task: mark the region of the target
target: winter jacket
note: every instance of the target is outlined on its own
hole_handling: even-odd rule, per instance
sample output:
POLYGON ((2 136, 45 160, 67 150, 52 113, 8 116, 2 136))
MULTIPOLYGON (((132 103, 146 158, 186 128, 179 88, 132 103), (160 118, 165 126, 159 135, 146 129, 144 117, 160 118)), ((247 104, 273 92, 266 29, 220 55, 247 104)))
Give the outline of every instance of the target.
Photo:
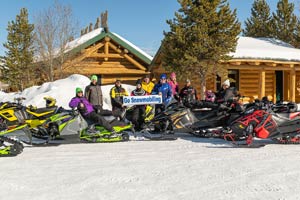
POLYGON ((220 103, 232 101, 234 97, 236 97, 238 94, 237 89, 235 87, 231 87, 229 88, 228 88, 224 90, 223 88, 219 91, 216 93, 217 101, 218 102, 220 103))
POLYGON ((114 86, 115 87, 111 88, 110 93, 112 108, 119 107, 117 108, 122 108, 123 102, 123 96, 128 96, 128 92, 121 86, 120 87, 114 86))
POLYGON ((169 82, 168 80, 168 83, 170 86, 172 90, 172 94, 173 96, 178 95, 179 91, 178 83, 176 81, 174 84, 174 82, 170 80, 169 82))
POLYGON ((154 87, 154 83, 150 81, 148 84, 144 81, 142 83, 142 89, 146 91, 148 93, 146 94, 151 94, 152 91, 154 87))
POLYGON ((182 101, 184 104, 187 103, 191 103, 192 101, 197 100, 197 92, 195 88, 192 87, 194 86, 189 85, 191 86, 186 86, 183 88, 181 90, 179 95, 182 100, 182 101))
POLYGON ((141 88, 142 89, 136 89, 131 92, 131 96, 143 96, 147 95, 146 91, 145 90, 141 88))
POLYGON ((84 97, 79 97, 75 96, 77 97, 73 97, 69 103, 69 107, 74 108, 78 108, 80 112, 84 115, 88 115, 90 113, 94 111, 93 105, 84 97), (85 106, 82 108, 80 108, 79 105, 81 103, 85 106))
POLYGON ((93 105, 102 107, 103 105, 103 97, 101 87, 100 85, 95 85, 92 83, 86 87, 84 95, 87 100, 93 105))
POLYGON ((162 97, 163 104, 167 105, 168 104, 171 102, 172 96, 172 91, 170 85, 167 83, 162 83, 164 84, 159 83, 155 85, 152 91, 153 96, 154 95, 159 95, 157 94, 161 93, 162 97))

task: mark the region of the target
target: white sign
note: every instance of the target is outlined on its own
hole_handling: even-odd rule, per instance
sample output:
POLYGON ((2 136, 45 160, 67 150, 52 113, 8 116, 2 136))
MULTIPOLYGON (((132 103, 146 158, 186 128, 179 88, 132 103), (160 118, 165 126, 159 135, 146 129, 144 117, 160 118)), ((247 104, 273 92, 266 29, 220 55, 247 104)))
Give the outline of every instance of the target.
POLYGON ((138 105, 155 104, 162 104, 162 97, 159 95, 151 95, 147 96, 123 96, 123 105, 138 105))

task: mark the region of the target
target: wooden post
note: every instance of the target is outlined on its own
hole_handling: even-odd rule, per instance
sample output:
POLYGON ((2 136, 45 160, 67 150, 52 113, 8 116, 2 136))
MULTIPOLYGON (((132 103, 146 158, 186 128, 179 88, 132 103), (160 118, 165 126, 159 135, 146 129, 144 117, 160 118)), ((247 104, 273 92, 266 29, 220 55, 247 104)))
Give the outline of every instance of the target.
POLYGON ((105 41, 104 52, 107 57, 104 58, 105 61, 108 61, 109 48, 109 44, 110 38, 109 37, 105 37, 105 41))
POLYGON ((265 95, 265 71, 263 68, 261 71, 260 69, 259 81, 260 81, 259 85, 260 87, 259 91, 260 91, 259 95, 259 99, 262 99, 265 95))
POLYGON ((293 67, 290 72, 290 93, 289 100, 295 102, 296 96, 296 72, 294 67, 293 67))

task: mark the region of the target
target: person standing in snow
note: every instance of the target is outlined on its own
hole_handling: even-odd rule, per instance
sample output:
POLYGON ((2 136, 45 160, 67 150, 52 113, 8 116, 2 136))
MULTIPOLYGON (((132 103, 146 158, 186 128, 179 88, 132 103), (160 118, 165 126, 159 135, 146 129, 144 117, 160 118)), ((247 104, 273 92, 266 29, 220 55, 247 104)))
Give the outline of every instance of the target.
POLYGON ((168 83, 170 86, 172 90, 172 94, 175 99, 178 100, 179 100, 179 88, 178 83, 176 79, 176 75, 175 72, 172 72, 170 75, 170 81, 169 79, 168 83))
POLYGON ((91 83, 87 86, 86 86, 84 94, 85 98, 94 106, 96 112, 101 113, 101 112, 103 109, 103 97, 101 87, 102 86, 98 84, 98 78, 96 75, 92 75, 91 78, 91 83))
MULTIPOLYGON (((133 111, 132 118, 132 122, 135 126, 136 131, 137 130, 140 130, 142 125, 144 121, 143 116, 145 112, 146 105, 135 105, 133 111)), ((131 92, 131 96, 143 96, 147 95, 146 91, 143 89, 142 88, 142 83, 141 79, 138 79, 136 82, 136 89, 131 92)))
POLYGON ((111 124, 107 121, 99 114, 96 113, 94 109, 92 104, 85 98, 83 94, 83 90, 80 88, 76 88, 75 93, 76 91, 76 96, 72 98, 70 102, 69 103, 69 107, 73 108, 77 108, 78 110, 86 120, 89 120, 102 126, 109 131, 113 133, 115 133, 111 124))
POLYGON ((122 117, 125 108, 123 105, 123 96, 128 96, 128 92, 123 88, 121 84, 121 80, 116 80, 115 85, 115 86, 111 88, 110 93, 112 109, 113 114, 117 117, 123 118, 123 115, 122 117))
POLYGON ((157 104, 156 107, 156 113, 158 113, 164 110, 167 105, 171 102, 172 98, 172 90, 170 86, 167 82, 167 78, 166 74, 161 74, 160 78, 159 83, 156 84, 153 89, 152 92, 153 95, 161 95, 162 97, 162 103, 164 104, 157 104))
POLYGON ((142 89, 145 90, 148 95, 151 94, 152 91, 154 87, 154 83, 151 81, 150 80, 150 75, 146 75, 143 80, 142 85, 142 89))

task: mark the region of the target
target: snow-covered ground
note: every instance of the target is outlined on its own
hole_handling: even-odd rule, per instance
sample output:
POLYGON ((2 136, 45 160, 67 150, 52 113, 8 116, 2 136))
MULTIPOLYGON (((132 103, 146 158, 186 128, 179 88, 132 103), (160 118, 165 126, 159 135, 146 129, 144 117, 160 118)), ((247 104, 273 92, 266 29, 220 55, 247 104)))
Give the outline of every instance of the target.
MULTIPOLYGON (((231 148, 227 141, 216 139, 206 139, 196 138, 188 134, 182 133, 177 141, 133 141, 116 143, 80 144, 69 144, 45 147, 25 147, 24 152, 16 157, 0 158, 1 169, 0 174, 1 179, 0 183, 1 199, 10 200, 26 199, 35 200, 82 200, 97 199, 130 200, 147 200, 151 199, 164 200, 184 199, 188 200, 199 199, 283 199, 299 199, 300 183, 300 171, 299 167, 300 157, 300 145, 286 145, 270 144, 260 149, 231 148)), ((35 86, 26 90, 21 94, 16 94, 27 97, 25 104, 31 104, 41 106, 45 105, 41 97, 50 95, 56 98, 59 105, 66 107, 69 100, 74 95, 75 87, 83 87, 89 83, 89 78, 79 75, 73 75, 66 79, 44 84, 40 87, 35 86)), ((13 99, 15 94, 1 94, 0 101, 13 99)), ((109 86, 105 86, 103 91, 107 94, 109 86)), ((133 86, 125 86, 130 90, 133 86)))

